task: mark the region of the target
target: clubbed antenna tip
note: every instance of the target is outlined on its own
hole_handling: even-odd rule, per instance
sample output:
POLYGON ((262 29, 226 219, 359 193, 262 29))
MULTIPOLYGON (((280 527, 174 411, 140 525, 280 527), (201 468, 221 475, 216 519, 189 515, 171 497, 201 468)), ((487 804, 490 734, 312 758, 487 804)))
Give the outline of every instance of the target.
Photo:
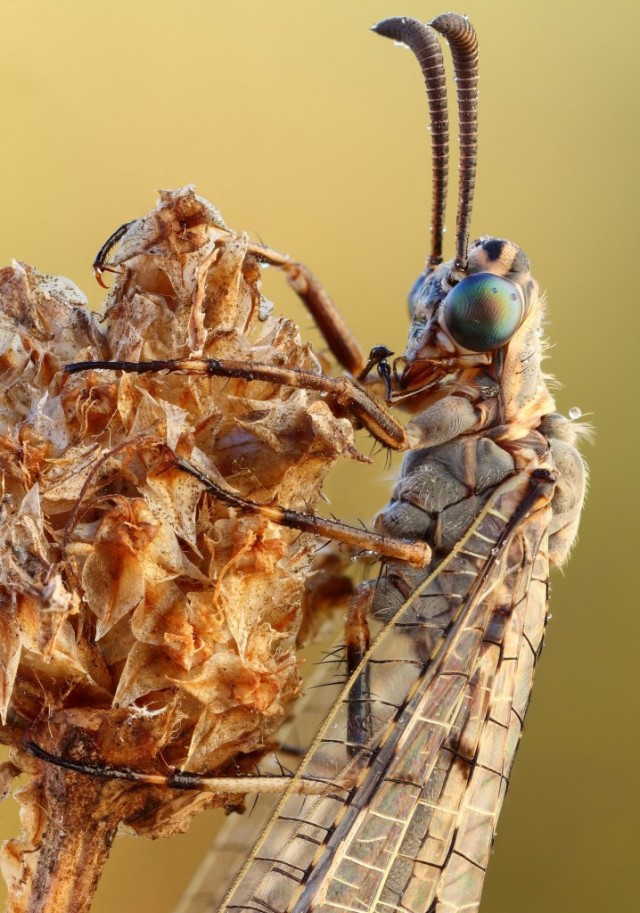
POLYGON ((398 35, 399 31, 403 24, 407 21, 406 17, 392 17, 383 20, 371 26, 372 31, 382 36, 397 40, 402 40, 398 35))
POLYGON ((455 265, 456 271, 467 271, 467 250, 476 171, 477 155, 478 44, 475 31, 466 17, 453 13, 444 13, 426 24, 409 17, 396 17, 383 20, 372 27, 373 31, 407 46, 413 51, 421 67, 427 88, 429 102, 433 143, 433 194, 431 254, 428 263, 429 268, 433 268, 442 261, 442 235, 444 228, 444 207, 446 194, 448 161, 448 124, 443 63, 436 33, 442 35, 450 46, 454 65, 459 113, 460 145, 460 164, 455 265))
POLYGON ((407 46, 413 51, 421 67, 427 90, 431 125, 432 145, 432 178, 433 196, 431 220, 431 238, 428 268, 432 269, 442 262, 442 247, 444 227, 444 216, 448 177, 448 119, 445 75, 442 54, 438 39, 433 29, 418 20, 408 17, 395 17, 384 20, 371 27, 374 32, 407 46))
POLYGON ((478 41, 474 28, 466 17, 455 13, 445 13, 433 19, 430 25, 446 39, 451 49, 455 75, 459 114, 460 156, 458 205, 456 235, 456 254, 455 267, 464 272, 467 267, 467 254, 477 161, 478 87, 478 41))

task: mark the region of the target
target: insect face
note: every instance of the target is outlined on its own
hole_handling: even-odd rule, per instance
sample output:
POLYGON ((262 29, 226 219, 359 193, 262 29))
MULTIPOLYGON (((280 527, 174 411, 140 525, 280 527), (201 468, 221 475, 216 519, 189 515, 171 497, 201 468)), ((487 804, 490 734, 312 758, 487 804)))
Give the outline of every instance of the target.
POLYGON ((538 309, 537 285, 531 276, 528 259, 522 250, 511 242, 493 238, 480 238, 470 246, 465 276, 454 280, 454 263, 450 262, 428 271, 414 284, 409 296, 409 304, 412 321, 399 384, 404 391, 423 392, 458 370, 482 366, 492 366, 502 359, 505 350, 509 345, 517 347, 521 329, 538 309))

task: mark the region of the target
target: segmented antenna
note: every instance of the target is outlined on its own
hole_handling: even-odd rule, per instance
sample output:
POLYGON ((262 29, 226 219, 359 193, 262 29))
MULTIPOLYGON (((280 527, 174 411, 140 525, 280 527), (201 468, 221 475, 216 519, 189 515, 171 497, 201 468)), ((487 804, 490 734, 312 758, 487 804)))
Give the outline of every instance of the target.
POLYGON ((442 250, 445 208, 448 178, 448 158, 449 150, 447 98, 443 57, 437 37, 430 27, 416 19, 405 17, 396 17, 383 20, 371 28, 376 33, 407 45, 414 53, 418 60, 424 77, 428 95, 432 140, 432 202, 430 255, 428 261, 428 269, 432 269, 442 262, 442 250))
POLYGON ((456 83, 459 112, 460 158, 458 206, 456 228, 456 253, 454 270, 466 271, 468 261, 467 254, 477 161, 478 87, 478 44, 476 32, 470 22, 463 16, 453 13, 446 13, 437 17, 430 23, 431 27, 444 36, 448 42, 452 53, 456 83))

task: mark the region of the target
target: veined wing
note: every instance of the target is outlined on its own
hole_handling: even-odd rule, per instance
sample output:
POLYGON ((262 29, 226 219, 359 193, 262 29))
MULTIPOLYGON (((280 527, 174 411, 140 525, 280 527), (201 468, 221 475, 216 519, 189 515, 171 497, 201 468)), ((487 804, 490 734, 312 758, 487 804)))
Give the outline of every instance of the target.
MULTIPOLYGON (((211 913, 218 908, 238 873, 246 862, 247 854, 269 822, 279 799, 273 794, 258 795, 255 802, 249 799, 249 808, 244 815, 232 814, 225 819, 197 869, 187 889, 173 913, 211 913)), ((295 714, 278 730, 276 737, 281 743, 294 746, 302 745, 309 746, 342 689, 343 683, 326 684, 326 668, 321 665, 305 684, 305 693, 296 699, 295 714)), ((281 775, 282 771, 275 756, 265 756, 260 765, 261 773, 281 775)), ((293 766, 291 757, 287 757, 285 762, 289 767, 293 766)))
POLYGON ((520 473, 499 487, 456 547, 415 591, 378 637, 343 692, 221 910, 266 913, 304 913, 308 911, 370 913, 476 910, 495 824, 520 733, 546 613, 546 540, 553 480, 545 470, 520 473), (351 701, 360 700, 366 680, 374 733, 368 745, 348 744, 347 725, 351 701), (308 781, 321 781, 327 785, 321 796, 301 796, 308 781), (449 609, 443 616, 443 598, 449 609))

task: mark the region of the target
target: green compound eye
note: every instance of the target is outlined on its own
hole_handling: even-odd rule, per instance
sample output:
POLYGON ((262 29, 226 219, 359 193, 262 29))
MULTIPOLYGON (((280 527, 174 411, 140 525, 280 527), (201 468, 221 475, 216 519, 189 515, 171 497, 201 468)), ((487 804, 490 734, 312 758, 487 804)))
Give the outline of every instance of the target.
POLYGON ((451 337, 461 346, 474 352, 484 352, 498 349, 510 339, 520 324, 523 314, 523 298, 517 286, 509 280, 489 273, 478 273, 463 279, 450 291, 444 303, 444 323, 451 337))

